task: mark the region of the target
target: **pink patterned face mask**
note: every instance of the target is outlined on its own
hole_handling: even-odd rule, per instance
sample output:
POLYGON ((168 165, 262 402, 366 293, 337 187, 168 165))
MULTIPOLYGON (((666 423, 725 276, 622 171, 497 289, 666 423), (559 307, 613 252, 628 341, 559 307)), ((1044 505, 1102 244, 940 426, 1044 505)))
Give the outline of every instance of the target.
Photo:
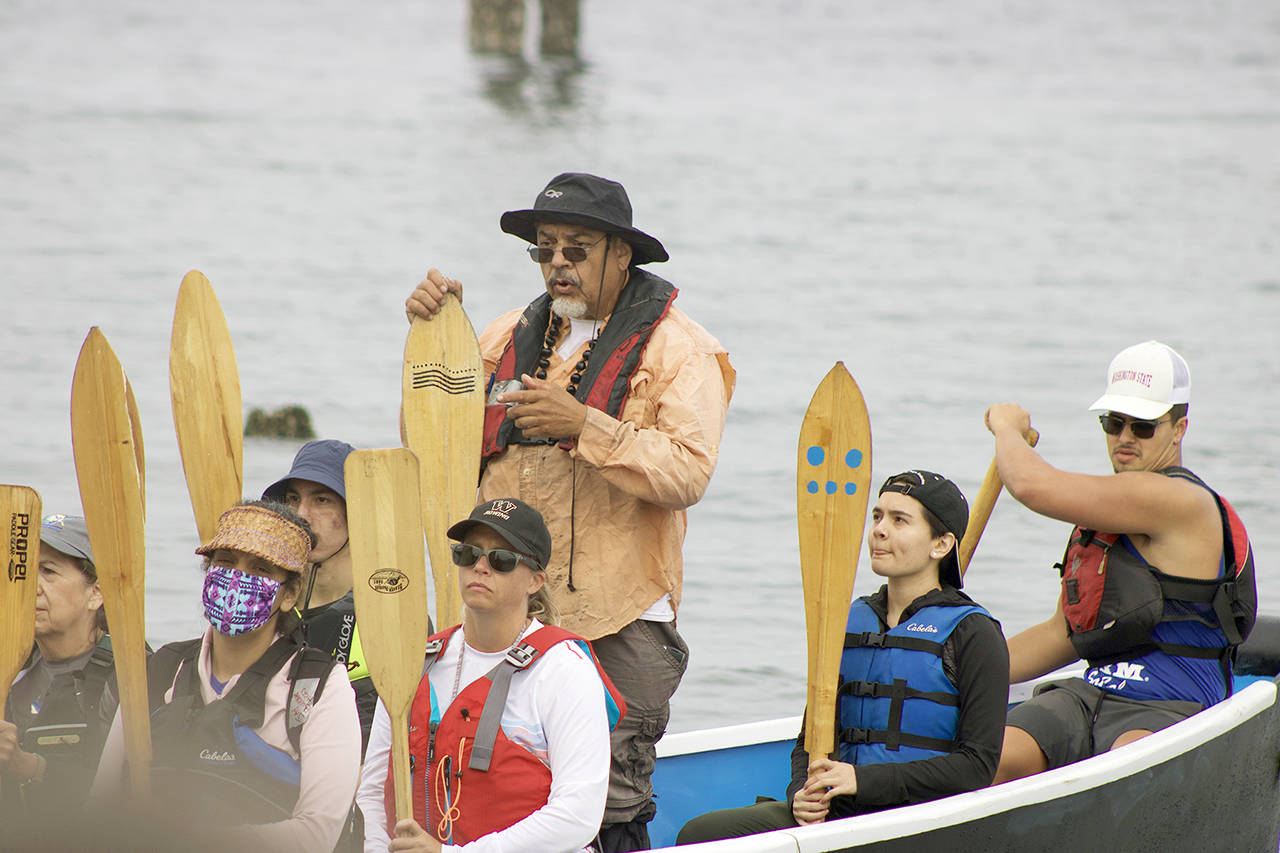
POLYGON ((272 578, 244 573, 238 569, 222 566, 212 566, 205 575, 202 597, 206 617, 217 632, 229 636, 238 636, 263 626, 270 618, 281 583, 272 578))

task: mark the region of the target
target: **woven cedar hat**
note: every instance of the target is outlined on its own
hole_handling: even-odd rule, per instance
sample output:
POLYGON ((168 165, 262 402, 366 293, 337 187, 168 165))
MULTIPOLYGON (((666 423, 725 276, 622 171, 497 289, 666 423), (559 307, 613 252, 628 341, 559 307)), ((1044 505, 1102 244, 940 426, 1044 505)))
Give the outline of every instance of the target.
POLYGON ((552 179, 536 199, 532 208, 505 212, 500 219, 501 229, 532 244, 537 244, 537 222, 581 224, 611 234, 618 235, 632 247, 632 265, 666 261, 670 258, 662 244, 655 238, 632 226, 632 208, 625 188, 619 183, 586 173, 563 173, 552 179))
POLYGON ((220 518, 214 536, 194 552, 204 557, 219 549, 233 550, 256 556, 287 571, 303 573, 313 540, 306 530, 265 506, 239 505, 226 510, 220 518))

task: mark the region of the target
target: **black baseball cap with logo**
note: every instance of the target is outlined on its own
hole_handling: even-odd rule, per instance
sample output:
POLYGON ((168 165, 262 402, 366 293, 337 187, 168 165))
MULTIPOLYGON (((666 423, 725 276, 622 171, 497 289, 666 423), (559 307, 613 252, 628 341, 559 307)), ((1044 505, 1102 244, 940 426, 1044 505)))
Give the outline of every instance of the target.
POLYGON ((469 530, 477 526, 487 527, 505 539, 511 548, 533 559, 538 570, 546 571, 551 555, 551 536, 542 516, 536 509, 515 498, 498 498, 481 504, 472 511, 468 519, 456 523, 448 529, 447 534, 451 539, 461 541, 469 530))

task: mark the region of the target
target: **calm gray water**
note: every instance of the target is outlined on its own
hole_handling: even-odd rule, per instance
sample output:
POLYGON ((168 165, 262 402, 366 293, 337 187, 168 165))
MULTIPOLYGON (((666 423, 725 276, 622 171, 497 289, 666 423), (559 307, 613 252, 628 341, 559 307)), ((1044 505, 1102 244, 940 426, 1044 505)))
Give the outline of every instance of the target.
MULTIPOLYGON (((321 433, 367 447, 395 446, 404 295, 432 264, 465 280, 468 312, 477 326, 538 293, 538 272, 496 224, 501 210, 527 206, 551 174, 582 169, 621 179, 631 191, 638 226, 664 239, 673 261, 654 269, 683 288, 679 304, 727 344, 740 375, 716 475, 706 499, 691 512, 680 626, 694 649, 690 671, 673 704, 673 731, 800 713, 803 702, 804 634, 794 517, 796 435, 811 392, 835 360, 843 360, 859 383, 872 416, 876 480, 909 466, 942 470, 974 494, 992 453, 981 415, 991 401, 1016 400, 1031 410, 1047 459, 1070 470, 1108 471, 1101 432, 1085 408, 1100 391, 1106 362, 1124 345, 1155 337, 1177 347, 1193 366, 1194 402, 1186 462, 1234 500, 1253 533, 1264 610, 1280 611, 1277 448, 1280 290, 1280 6, 1256 2, 922 0, 822 2, 689 3, 585 3, 582 63, 481 59, 468 54, 463 0, 182 4, 0 1, 0 391, 5 401, 0 480, 37 486, 49 511, 78 511, 68 414, 72 367, 89 326, 101 325, 130 375, 141 410, 148 465, 148 631, 154 644, 196 634, 200 627, 194 529, 172 428, 166 363, 174 297, 186 270, 202 269, 217 288, 237 347, 245 407, 307 404, 321 433)), ((1064 528, 1003 499, 976 556, 966 588, 1015 632, 1050 613, 1064 528)), ((254 495, 286 469, 297 442, 247 441, 246 491, 254 495)), ((864 569, 856 591, 876 585, 864 569)))

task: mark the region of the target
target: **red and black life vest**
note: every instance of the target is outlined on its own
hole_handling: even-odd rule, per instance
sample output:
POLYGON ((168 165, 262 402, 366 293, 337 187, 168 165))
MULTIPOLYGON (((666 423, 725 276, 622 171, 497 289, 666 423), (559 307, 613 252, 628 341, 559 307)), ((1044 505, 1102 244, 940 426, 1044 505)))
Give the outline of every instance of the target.
MULTIPOLYGON (((575 394, 577 400, 618 418, 629 392, 631 378, 638 367, 645 347, 655 327, 666 315, 678 292, 672 284, 654 274, 632 267, 629 279, 600 335, 575 394)), ((551 296, 545 293, 528 305, 519 319, 492 375, 486 393, 498 382, 517 379, 523 374, 535 375, 551 313, 551 296)), ((486 459, 503 452, 509 444, 535 444, 558 443, 554 440, 527 438, 506 415, 507 407, 497 403, 485 407, 483 455, 486 459)))
MULTIPOLYGON (((433 722, 432 695, 427 672, 460 625, 434 635, 428 642, 424 670, 410 712, 409 739, 414 819, 439 841, 460 845, 511 826, 547 803, 552 781, 550 769, 525 748, 509 740, 500 726, 512 676, 533 664, 558 643, 576 641, 589 653, 587 640, 556 626, 543 626, 513 647, 496 667, 461 690, 452 703, 440 713, 438 722, 433 722)), ((626 712, 626 703, 591 653, 606 694, 611 730, 626 712)), ((384 798, 386 825, 390 834, 396 824, 393 770, 389 763, 384 798)))
POLYGON ((1235 648, 1247 638, 1256 619, 1257 601, 1255 574, 1251 548, 1243 523, 1229 503, 1186 468, 1172 467, 1157 473, 1189 480, 1213 493, 1222 519, 1224 572, 1216 579, 1192 579, 1167 575, 1128 549, 1122 535, 1074 528, 1059 571, 1062 579, 1061 603, 1071 641, 1078 654, 1094 666, 1103 665, 1156 649, 1175 656, 1221 659, 1230 691, 1229 667, 1235 648), (1160 623, 1178 619, 1199 621, 1220 632, 1226 644, 1206 647, 1157 642, 1151 631, 1160 623), (1200 607, 1185 607, 1186 615, 1172 615, 1165 602, 1181 602, 1200 607))

